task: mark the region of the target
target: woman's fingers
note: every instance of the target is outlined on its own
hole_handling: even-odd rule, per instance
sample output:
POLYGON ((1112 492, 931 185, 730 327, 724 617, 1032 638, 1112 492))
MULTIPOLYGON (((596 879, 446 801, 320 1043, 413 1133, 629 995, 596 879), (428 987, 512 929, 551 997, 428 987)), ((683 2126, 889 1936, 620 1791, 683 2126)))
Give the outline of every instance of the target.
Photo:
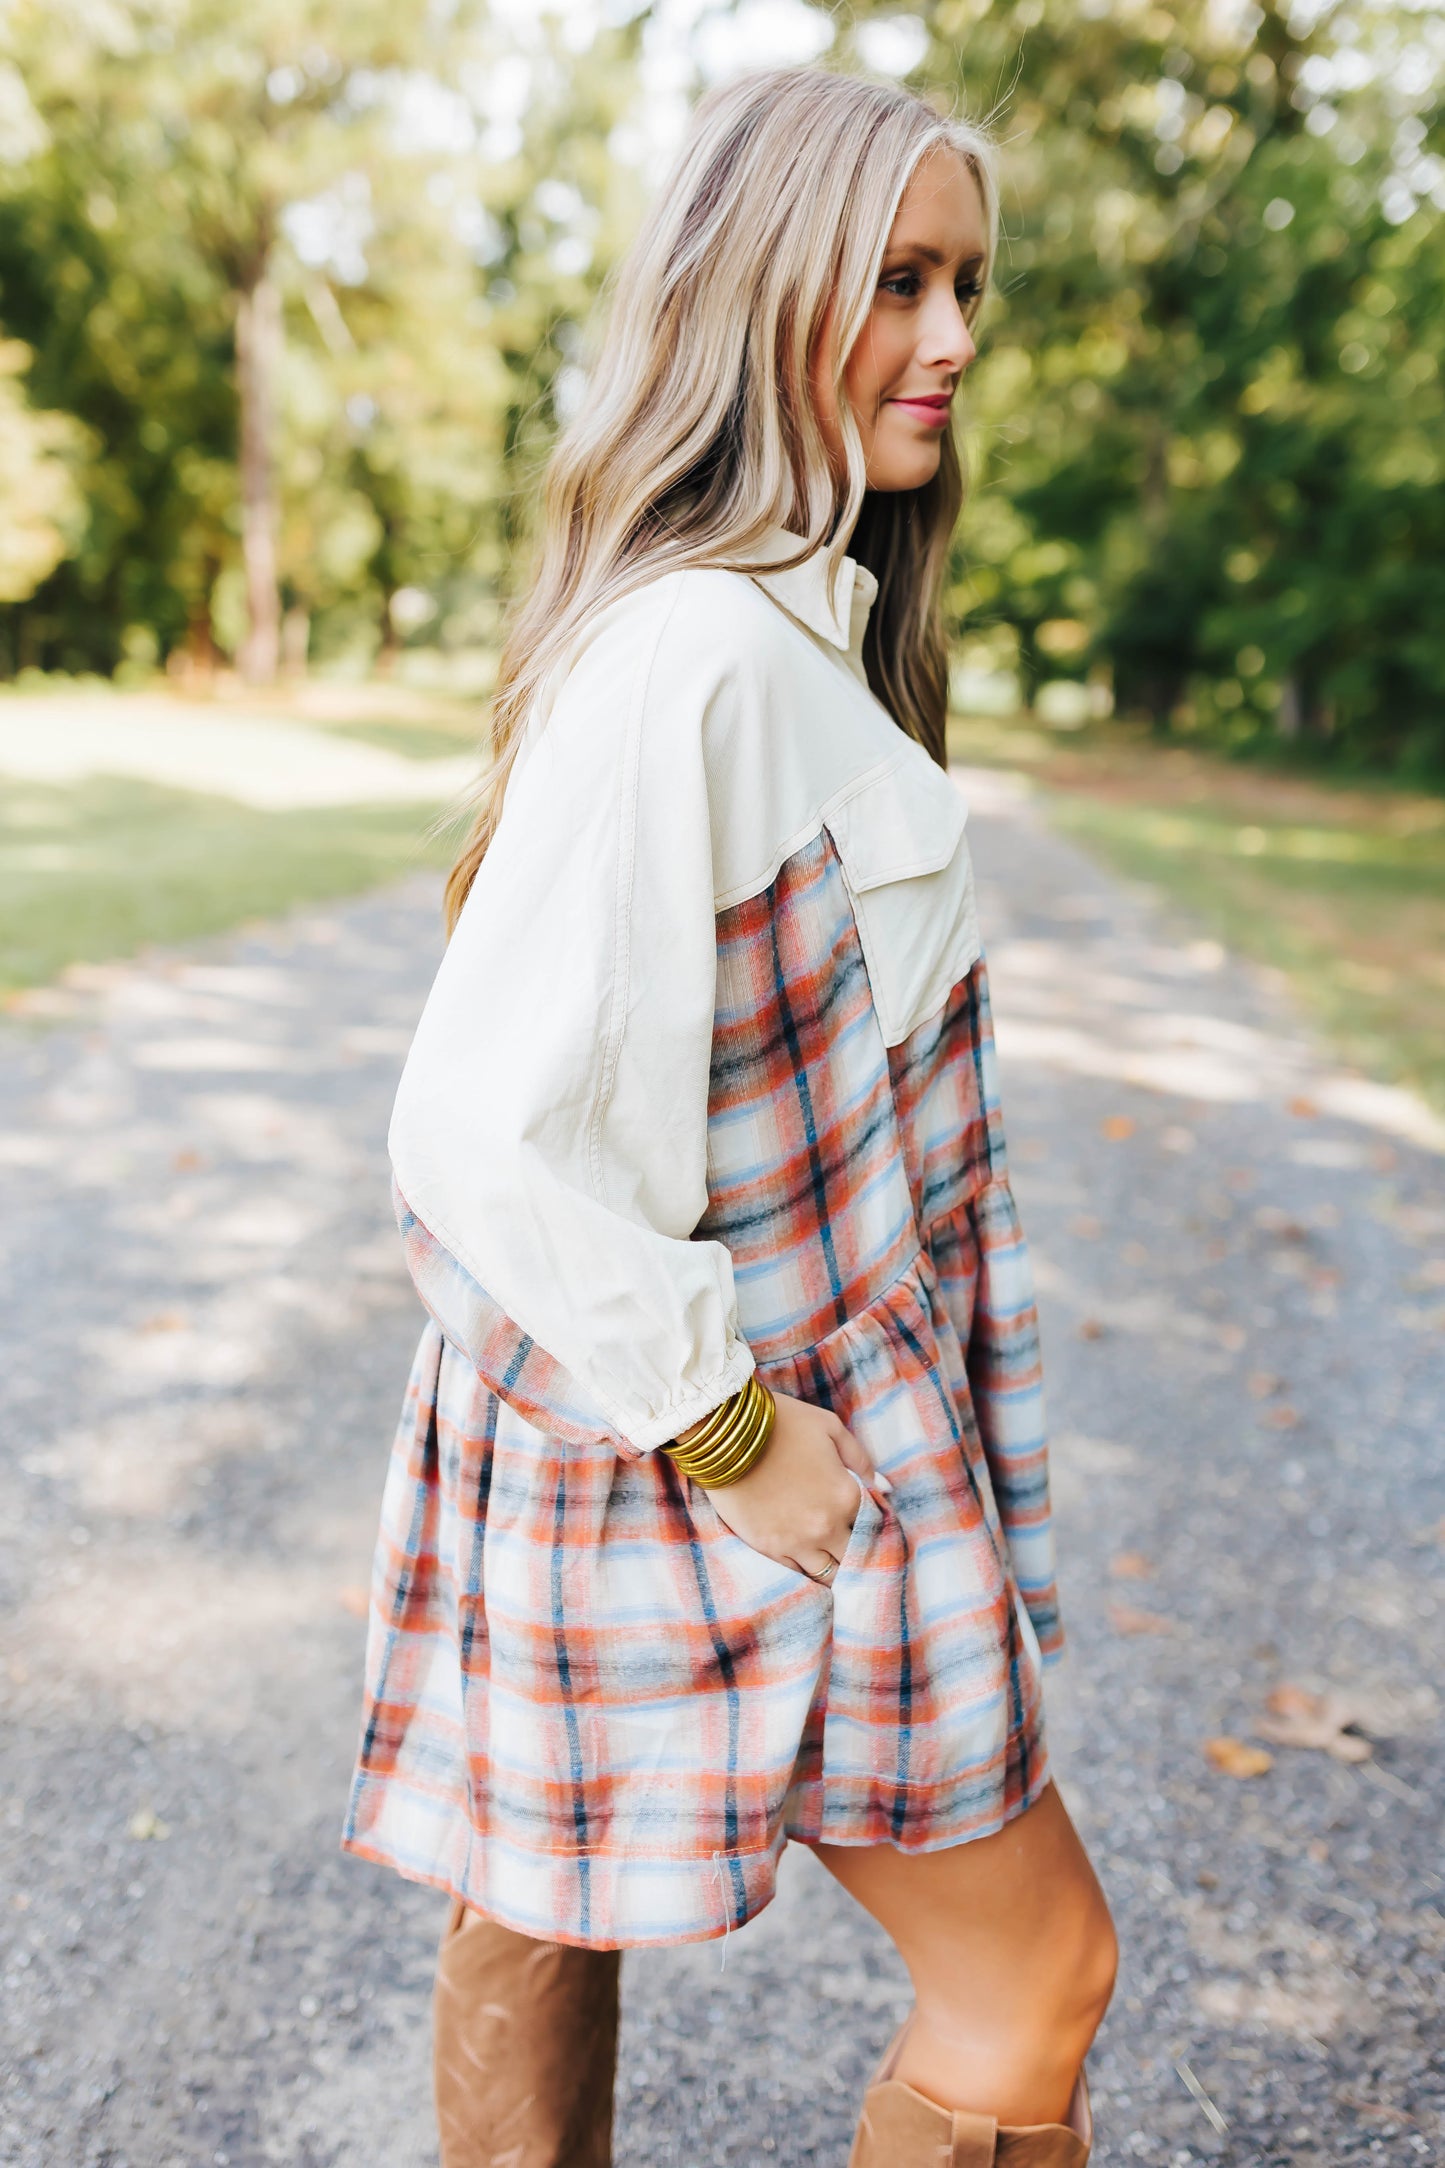
POLYGON ((706 1490, 723 1524, 755 1550, 828 1586, 846 1551, 860 1507, 860 1488, 882 1491, 886 1486, 862 1444, 830 1410, 778 1393, 775 1419, 769 1447, 752 1467, 732 1484, 706 1490))
POLYGON ((833 1442, 838 1455, 844 1466, 857 1476, 866 1486, 886 1492, 891 1488, 886 1477, 877 1470, 866 1449, 847 1427, 839 1422, 834 1433, 833 1442))

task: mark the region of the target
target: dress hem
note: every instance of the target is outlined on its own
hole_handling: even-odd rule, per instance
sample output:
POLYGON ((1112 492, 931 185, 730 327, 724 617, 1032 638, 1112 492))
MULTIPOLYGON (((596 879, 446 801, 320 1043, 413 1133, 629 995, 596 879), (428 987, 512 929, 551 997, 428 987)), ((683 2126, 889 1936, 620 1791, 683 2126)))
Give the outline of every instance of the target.
MULTIPOLYGON (((1026 1789, 994 1818, 965 1832, 931 1833, 915 1843, 899 1837, 814 1832, 809 1835, 785 1826, 776 1845, 716 1856, 719 1864, 767 1865, 771 1871, 757 1883, 756 1900, 747 1902, 740 1916, 675 1932, 637 1935, 627 1939, 588 1936, 553 1925, 544 1929, 509 1918, 499 1909, 479 1904, 446 1873, 401 1863, 390 1851, 347 1833, 341 1840, 341 1851, 392 1870, 408 1881, 442 1891, 504 1928, 542 1942, 589 1949, 658 1948, 721 1940, 745 1927, 772 1904, 777 1894, 777 1862, 788 1843, 864 1850, 884 1843, 903 1853, 932 1853, 993 1836, 1036 1804, 1054 1780, 1047 1754, 1041 1742, 1036 1749, 1037 1769, 1026 1789)), ((584 1855, 567 1851, 553 1856, 616 1860, 629 1856, 602 1850, 584 1855)), ((698 1862, 700 1875, 712 1884, 717 1870, 714 1861, 698 1862)))

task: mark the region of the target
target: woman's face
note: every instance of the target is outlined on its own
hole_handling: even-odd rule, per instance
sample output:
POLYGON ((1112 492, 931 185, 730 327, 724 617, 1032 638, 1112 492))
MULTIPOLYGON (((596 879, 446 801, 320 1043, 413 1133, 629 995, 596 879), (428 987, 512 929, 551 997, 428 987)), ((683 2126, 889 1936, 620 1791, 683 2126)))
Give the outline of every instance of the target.
MULTIPOLYGON (((986 250, 984 210, 977 184, 961 157, 946 145, 935 145, 921 160, 902 199, 889 238, 870 315, 846 363, 843 384, 865 451, 867 485, 877 491, 913 490, 927 483, 938 469, 954 391, 977 350, 963 315, 981 290, 986 250)), ((824 399, 824 427, 827 432, 830 395, 824 399)))

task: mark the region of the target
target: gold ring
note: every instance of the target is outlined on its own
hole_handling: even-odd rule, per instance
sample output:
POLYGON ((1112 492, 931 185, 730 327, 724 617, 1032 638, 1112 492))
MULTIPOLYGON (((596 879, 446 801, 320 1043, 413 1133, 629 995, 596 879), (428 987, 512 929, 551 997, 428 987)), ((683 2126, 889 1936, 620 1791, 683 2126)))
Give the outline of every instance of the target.
POLYGON ((818 1581, 827 1583, 838 1570, 838 1561, 830 1559, 828 1565, 812 1577, 818 1581))

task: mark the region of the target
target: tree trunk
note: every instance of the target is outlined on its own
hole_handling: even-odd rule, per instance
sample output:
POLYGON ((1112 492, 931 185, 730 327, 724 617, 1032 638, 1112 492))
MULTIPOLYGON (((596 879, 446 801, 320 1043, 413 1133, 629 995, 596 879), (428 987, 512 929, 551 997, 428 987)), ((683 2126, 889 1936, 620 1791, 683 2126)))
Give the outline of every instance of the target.
POLYGON ((190 604, 185 642, 172 650, 167 661, 168 672, 180 681, 202 687, 210 687, 224 659, 215 635, 210 598, 222 566, 219 559, 207 553, 202 560, 201 574, 190 604))
POLYGON ((1169 433, 1162 419, 1155 416, 1146 436, 1140 495, 1142 525, 1147 535, 1156 539, 1164 536, 1169 525, 1171 494, 1168 465, 1169 433))
POLYGON ((1304 706, 1299 679, 1292 673, 1287 673, 1282 682, 1276 721, 1277 732, 1283 739, 1296 740, 1300 736, 1304 706))
POLYGON ((281 662, 286 677, 295 679, 304 678, 307 670, 311 624, 310 610, 298 603, 291 606, 285 611, 281 628, 281 662))
POLYGON ((242 674, 249 684, 269 684, 277 677, 281 616, 277 561, 278 514, 275 467, 275 421, 282 346, 282 320, 280 291, 263 269, 251 287, 238 295, 236 334, 237 380, 240 414, 240 471, 243 553, 249 626, 238 657, 242 674))
POLYGON ((393 594, 389 589, 384 592, 380 620, 380 644, 372 666, 377 675, 387 677, 393 675, 400 645, 397 628, 392 613, 393 594))

